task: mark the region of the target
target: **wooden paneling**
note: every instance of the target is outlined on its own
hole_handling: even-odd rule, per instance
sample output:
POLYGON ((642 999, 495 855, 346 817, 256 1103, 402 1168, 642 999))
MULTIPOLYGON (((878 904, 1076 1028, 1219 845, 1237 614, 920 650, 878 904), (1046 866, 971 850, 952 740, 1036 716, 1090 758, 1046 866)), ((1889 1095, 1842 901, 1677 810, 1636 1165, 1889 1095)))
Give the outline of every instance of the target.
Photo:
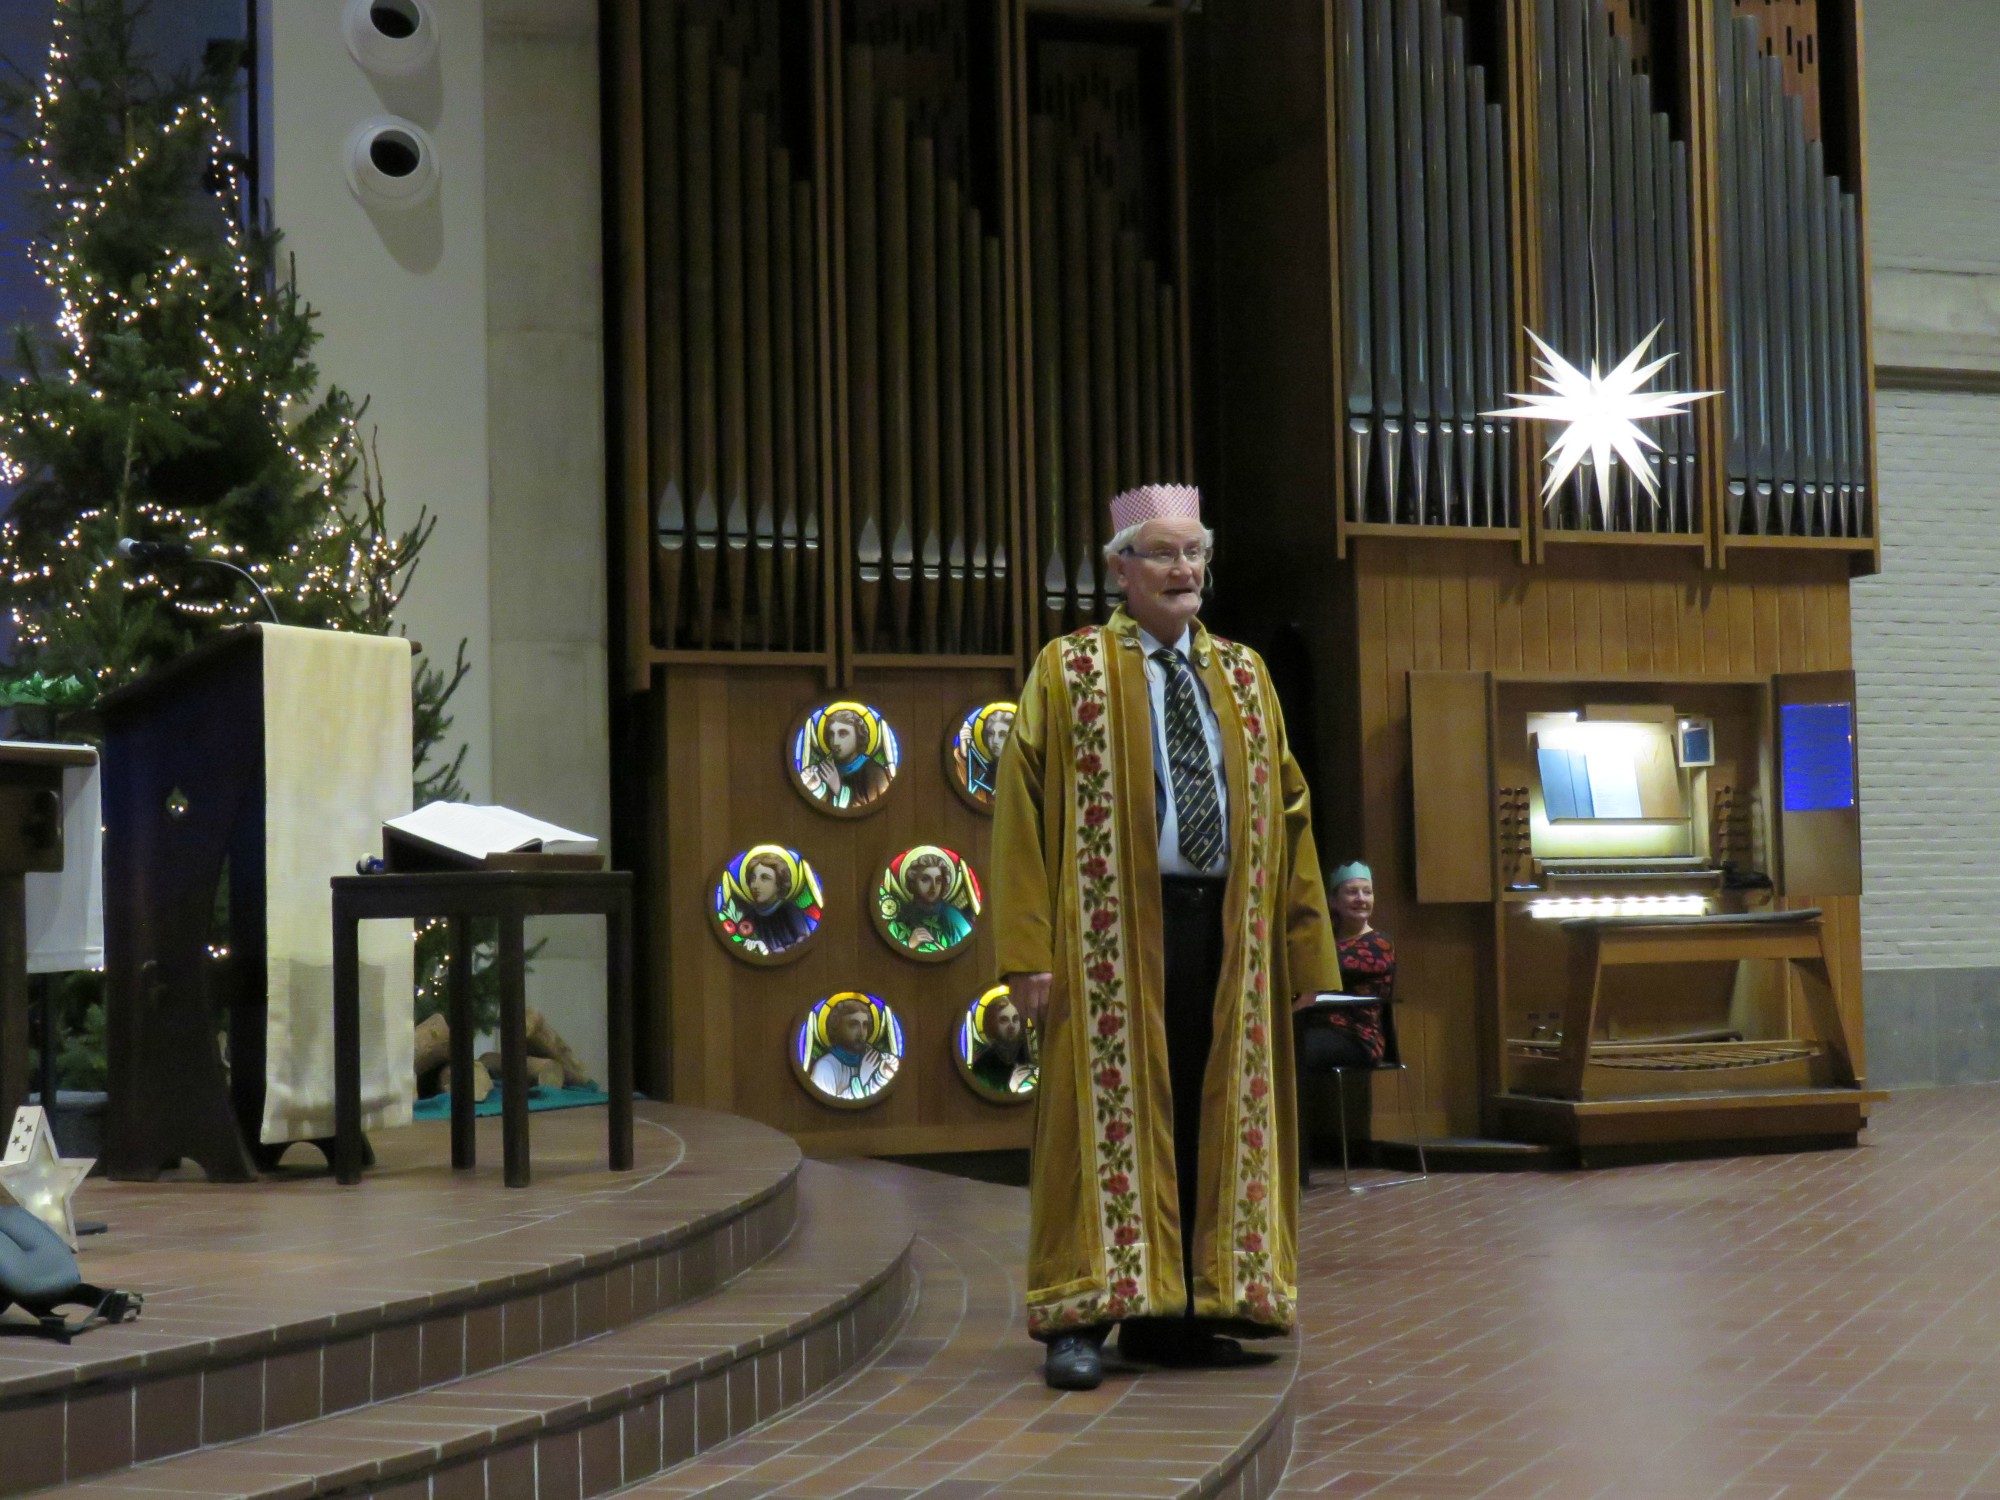
MULTIPOLYGON (((1362 537, 1351 543, 1355 618, 1351 631, 1323 648, 1353 652, 1358 766, 1329 759, 1307 771, 1315 787, 1359 777, 1356 822, 1322 832, 1328 858, 1364 858, 1375 870, 1380 926, 1398 944, 1405 1052, 1423 1101, 1425 1127, 1472 1134, 1479 1129, 1484 1084, 1497 1064, 1483 1037, 1497 981, 1492 917, 1487 911, 1419 904, 1413 813, 1409 674, 1420 654, 1511 674, 1593 681, 1760 682, 1784 672, 1850 670, 1848 572, 1846 558, 1830 553, 1737 555, 1727 575, 1703 570, 1698 553, 1669 549, 1552 548, 1544 565, 1523 567, 1510 551, 1476 544, 1362 537), (1446 644, 1447 627, 1463 631, 1462 643, 1446 644)), ((1860 1036, 1860 939, 1857 902, 1843 898, 1825 903, 1843 1006, 1851 1007, 1849 1034, 1860 1036)), ((1378 1133, 1403 1129, 1393 1088, 1376 1091, 1378 1133)))
POLYGON ((850 694, 880 709, 900 738, 902 768, 878 812, 843 820, 818 813, 792 786, 785 767, 790 735, 800 715, 829 696, 813 671, 672 666, 659 700, 665 754, 664 879, 653 892, 655 929, 664 933, 665 1015, 652 1018, 654 1077, 670 1077, 675 1100, 747 1114, 828 1150, 934 1150, 1026 1145, 1031 1110, 987 1103, 966 1087, 948 1051, 963 1007, 993 982, 993 939, 980 927, 965 952, 944 963, 918 963, 898 955, 876 931, 867 907, 881 869, 893 855, 916 843, 938 843, 962 853, 983 883, 988 872, 991 821, 962 802, 945 783, 943 744, 966 709, 1016 690, 1011 673, 993 670, 956 673, 946 686, 934 672, 872 671, 850 694), (720 863, 751 844, 768 840, 798 849, 817 869, 827 898, 822 933, 802 959, 782 967, 753 967, 730 956, 709 930, 709 886, 720 863), (863 989, 887 1002, 904 1024, 906 1051, 899 1079, 878 1105, 864 1110, 832 1110, 809 1097, 794 1076, 788 1053, 794 1029, 808 1005, 834 990, 863 989))
MULTIPOLYGON (((1117 110, 1065 118, 1121 209, 1097 228, 1130 231, 1095 290, 1117 293, 1113 359, 1085 360, 1079 389, 1120 438, 1088 447, 1088 473, 1193 467, 1195 430, 1221 548, 1212 619, 1272 657, 1312 785, 1326 858, 1366 857, 1376 869, 1384 925, 1402 952, 1403 1038, 1423 1128, 1473 1132, 1500 1076, 1499 1020, 1490 1001, 1506 982, 1508 925, 1493 905, 1418 905, 1418 878, 1443 836, 1414 826, 1412 733, 1430 750, 1410 673, 1546 677, 1580 683, 1730 684, 1765 715, 1773 676, 1851 669, 1848 573, 1869 566, 1874 539, 1726 537, 1713 518, 1705 537, 1556 537, 1530 498, 1516 531, 1420 536, 1343 520, 1337 0, 1213 4, 1199 16, 1085 0, 947 0, 944 35, 969 75, 955 84, 918 6, 894 0, 613 0, 618 37, 658 45, 663 17, 702 18, 738 70, 744 101, 790 142, 812 229, 802 383, 800 483, 822 497, 821 597, 792 651, 725 652, 726 631, 666 633, 656 539, 676 435, 646 419, 671 393, 652 254, 673 222, 644 214, 661 166, 644 158, 651 85, 624 50, 613 80, 622 132, 618 165, 626 687, 643 689, 659 755, 625 775, 648 782, 659 878, 652 890, 661 998, 647 1061, 681 1098, 757 1114, 821 1149, 961 1149, 1026 1140, 1027 1113, 988 1106, 962 1087, 944 1050, 959 1009, 985 979, 986 939, 947 965, 909 964, 879 940, 861 904, 883 858, 918 839, 953 843, 982 868, 987 825, 944 788, 938 743, 974 697, 1006 695, 1043 627, 1043 561, 1027 480, 1037 472, 1033 246, 1029 114, 1062 115, 1058 74, 1088 79, 1110 45, 1139 58, 1145 86, 1097 88, 1097 102, 1139 99, 1140 151, 1117 110), (1012 555, 1004 635, 923 654, 924 628, 857 633, 856 518, 882 497, 857 479, 858 423, 850 297, 858 270, 879 290, 880 268, 849 265, 844 53, 858 43, 880 50, 872 91, 905 97, 907 129, 937 141, 930 182, 954 179, 998 242, 988 388, 989 494, 1012 555), (769 836, 814 858, 833 904, 825 937, 796 966, 758 971, 734 962, 705 930, 708 880, 727 853, 769 836), (835 685, 886 710, 904 738, 904 780, 880 814, 846 823, 819 816, 784 780, 784 740, 798 712, 835 685), (784 1043, 806 1003, 843 985, 875 988, 905 1019, 907 1074, 877 1110, 837 1113, 814 1104, 791 1077, 784 1043), (1125 290, 1137 255, 1172 289, 1150 328, 1125 290), (781 25, 783 69, 752 42, 781 25), (1224 226, 1190 255, 1189 226, 1224 226), (1136 409, 1124 378, 1149 367, 1136 409)), ((1694 152, 1695 384, 1718 385, 1720 325, 1710 294, 1717 263, 1704 28, 1688 0, 1609 0, 1614 24, 1652 62, 1694 152)), ((1523 0, 1483 9, 1446 3, 1466 16, 1504 107, 1512 293, 1521 325, 1540 326, 1533 12, 1523 0)), ((1782 0, 1816 12, 1828 164, 1862 195, 1860 32, 1855 0, 1782 0)), ((1847 895, 1826 901, 1842 1001, 1859 1036, 1859 904, 1847 895)), ((1491 792, 1484 779, 1447 799, 1476 851, 1491 844, 1491 792)), ((1718 493, 1721 416, 1701 407, 1703 481, 1718 493)), ((1516 436, 1517 492, 1537 493, 1540 433, 1516 436)), ((1516 329, 1505 388, 1525 388, 1525 343, 1516 329)), ((704 574, 691 564, 677 579, 684 614, 704 574)), ((1743 766, 1742 782, 1773 787, 1772 768, 1743 766)), ((1377 1129, 1402 1106, 1378 1090, 1377 1129)))
POLYGON ((964 1087, 945 1050, 962 1009, 990 980, 987 939, 946 964, 911 964, 879 938, 863 904, 883 861, 909 843, 944 842, 983 867, 988 824, 945 786, 941 740, 974 701, 1011 696, 1039 635, 1022 614, 1041 578, 1023 495, 1032 449, 1023 314, 1036 288, 1017 196, 1027 191, 1028 115, 1041 112, 1104 194, 1089 217, 1092 257, 1091 481, 1063 502, 1096 529, 1113 485, 1193 473, 1185 18, 1177 11, 1067 0, 612 0, 616 298, 619 686, 633 695, 634 754, 616 769, 620 804, 642 820, 652 996, 642 1069, 648 1088, 766 1119, 825 1149, 970 1149, 1025 1142, 1030 1111, 988 1105, 964 1087), (831 902, 825 932, 795 965, 757 970, 735 962, 707 930, 710 883, 725 857, 762 839, 788 843, 814 861, 831 902), (801 709, 838 691, 884 709, 904 741, 903 777, 880 813, 848 822, 821 817, 786 782, 783 746, 801 709), (791 1077, 785 1042, 805 1005, 836 987, 870 988, 902 1016, 910 1046, 904 1075, 876 1109, 825 1111, 791 1077))
POLYGON ((1417 901, 1430 904, 1490 901, 1494 896, 1494 826, 1489 814, 1493 758, 1489 729, 1489 676, 1486 672, 1417 670, 1409 674, 1409 725, 1415 829, 1415 869, 1417 901))

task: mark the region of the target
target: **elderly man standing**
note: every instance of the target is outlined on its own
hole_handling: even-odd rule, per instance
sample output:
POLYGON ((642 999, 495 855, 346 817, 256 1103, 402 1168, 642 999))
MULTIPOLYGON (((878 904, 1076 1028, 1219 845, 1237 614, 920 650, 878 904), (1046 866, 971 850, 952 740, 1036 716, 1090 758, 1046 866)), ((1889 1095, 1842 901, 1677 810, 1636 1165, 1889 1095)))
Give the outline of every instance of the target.
POLYGON ((1310 824, 1307 786, 1288 750, 1278 704, 1262 660, 1246 648, 1210 636, 1197 620, 1212 543, 1193 487, 1147 486, 1115 497, 1106 561, 1126 600, 1110 621, 1049 642, 1032 668, 998 777, 992 909, 1002 970, 1023 1010, 1042 1024, 1042 1068, 1031 1185, 1029 1332, 1047 1343, 1046 1382, 1057 1389, 1092 1389, 1102 1378, 1101 1346, 1115 1323, 1124 1357, 1158 1363, 1223 1366, 1246 1358, 1235 1337, 1285 1334, 1293 1323, 1297 1172, 1290 1012, 1292 997, 1338 987, 1339 973, 1310 824))

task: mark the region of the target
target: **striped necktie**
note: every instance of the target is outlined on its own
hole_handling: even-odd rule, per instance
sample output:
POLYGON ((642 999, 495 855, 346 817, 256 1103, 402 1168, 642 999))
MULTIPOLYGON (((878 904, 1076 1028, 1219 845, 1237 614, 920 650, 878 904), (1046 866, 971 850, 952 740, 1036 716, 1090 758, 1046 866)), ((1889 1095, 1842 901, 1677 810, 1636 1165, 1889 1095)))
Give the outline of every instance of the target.
POLYGON ((1181 855, 1197 870, 1210 870, 1222 852, 1224 838, 1213 768, 1191 671, 1178 651, 1163 647, 1152 654, 1165 670, 1165 732, 1170 783, 1174 799, 1181 855))

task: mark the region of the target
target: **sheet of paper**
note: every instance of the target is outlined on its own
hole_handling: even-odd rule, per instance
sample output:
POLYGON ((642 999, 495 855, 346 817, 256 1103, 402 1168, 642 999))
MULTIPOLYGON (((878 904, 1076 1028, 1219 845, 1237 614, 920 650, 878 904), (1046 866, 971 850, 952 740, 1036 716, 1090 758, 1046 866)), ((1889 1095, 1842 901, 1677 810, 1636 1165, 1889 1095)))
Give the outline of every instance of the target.
POLYGON ((1622 749, 1592 749, 1586 757, 1593 818, 1598 819, 1639 819, 1644 816, 1636 765, 1630 752, 1622 749))
POLYGON ((527 841, 539 840, 545 853, 594 853, 599 842, 592 836, 537 819, 513 809, 497 805, 487 805, 479 809, 497 821, 519 829, 523 841, 510 847, 518 849, 527 841))
POLYGON ((1593 816, 1588 783, 1580 754, 1566 749, 1538 748, 1538 761, 1542 784, 1546 816, 1552 821, 1587 819, 1593 816))

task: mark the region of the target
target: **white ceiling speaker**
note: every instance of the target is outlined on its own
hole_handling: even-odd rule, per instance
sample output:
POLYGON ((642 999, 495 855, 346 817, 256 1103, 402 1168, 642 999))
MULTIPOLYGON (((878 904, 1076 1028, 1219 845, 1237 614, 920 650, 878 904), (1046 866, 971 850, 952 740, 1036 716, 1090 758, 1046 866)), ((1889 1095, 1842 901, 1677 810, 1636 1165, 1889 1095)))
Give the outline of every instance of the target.
POLYGON ((424 70, 435 57, 438 44, 438 22, 430 0, 349 0, 343 18, 343 29, 351 55, 368 73, 383 76, 407 76, 424 70))
POLYGON ((346 155, 347 173, 351 188, 363 202, 376 207, 407 209, 435 196, 440 174, 437 149, 429 134, 413 122, 397 116, 379 116, 363 122, 351 135, 346 155))

